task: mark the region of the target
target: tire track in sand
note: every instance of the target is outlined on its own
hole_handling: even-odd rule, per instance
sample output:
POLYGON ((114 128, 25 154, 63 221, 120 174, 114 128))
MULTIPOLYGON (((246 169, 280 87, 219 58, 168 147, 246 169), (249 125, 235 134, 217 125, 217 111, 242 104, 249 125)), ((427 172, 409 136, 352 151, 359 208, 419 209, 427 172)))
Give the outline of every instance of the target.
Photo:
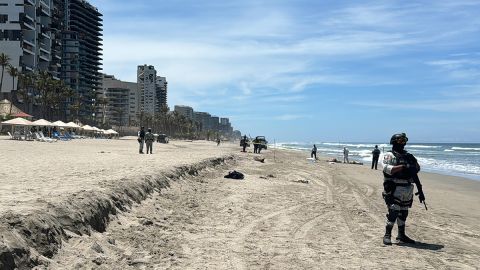
MULTIPOLYGON (((355 199, 358 203, 366 208, 368 214, 376 223, 380 225, 385 225, 379 218, 372 218, 372 216, 376 216, 371 211, 378 212, 382 212, 377 205, 371 203, 364 193, 360 191, 357 185, 350 180, 342 173, 338 175, 342 181, 337 182, 344 182, 348 184, 351 188, 353 192, 355 199)), ((414 251, 426 262, 435 269, 444 269, 448 267, 448 263, 444 260, 440 258, 436 257, 429 256, 423 252, 419 250, 414 251)), ((366 241, 372 242, 372 239, 366 241)))
POLYGON ((295 210, 313 202, 309 203, 303 203, 299 204, 277 211, 267 214, 262 217, 251 222, 239 229, 236 236, 232 241, 232 249, 230 259, 232 266, 236 269, 241 270, 248 269, 245 263, 244 257, 246 256, 245 251, 245 240, 248 235, 252 233, 255 227, 264 222, 268 220, 295 210))

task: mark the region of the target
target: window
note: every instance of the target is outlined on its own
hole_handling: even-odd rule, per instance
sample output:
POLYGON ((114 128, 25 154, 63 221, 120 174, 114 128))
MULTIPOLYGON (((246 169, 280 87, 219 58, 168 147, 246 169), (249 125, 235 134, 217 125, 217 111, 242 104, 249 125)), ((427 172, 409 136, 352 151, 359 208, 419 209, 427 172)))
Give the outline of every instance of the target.
POLYGON ((8 20, 8 15, 6 14, 0 14, 0 23, 6 23, 8 20))

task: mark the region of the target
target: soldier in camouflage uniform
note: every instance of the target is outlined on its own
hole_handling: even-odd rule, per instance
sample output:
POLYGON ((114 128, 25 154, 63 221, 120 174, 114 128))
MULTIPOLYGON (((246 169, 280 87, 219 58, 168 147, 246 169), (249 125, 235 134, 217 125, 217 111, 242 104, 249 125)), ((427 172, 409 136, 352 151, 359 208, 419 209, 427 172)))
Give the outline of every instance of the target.
POLYGON ((150 127, 145 135, 145 140, 146 144, 147 154, 152 154, 152 151, 154 139, 154 134, 152 134, 152 131, 150 127))
POLYGON ((405 234, 405 224, 408 214, 408 210, 412 205, 414 188, 412 183, 415 183, 418 191, 420 203, 424 201, 425 197, 423 193, 422 186, 418 178, 417 174, 421 169, 415 157, 411 154, 404 150, 406 144, 408 139, 405 133, 400 134, 394 134, 391 138, 390 142, 393 146, 391 151, 387 152, 384 156, 383 162, 384 186, 384 192, 382 193, 388 208, 386 231, 383 240, 384 245, 391 245, 391 233, 396 220, 398 227, 398 235, 396 239, 405 243, 413 244, 416 242, 405 234))

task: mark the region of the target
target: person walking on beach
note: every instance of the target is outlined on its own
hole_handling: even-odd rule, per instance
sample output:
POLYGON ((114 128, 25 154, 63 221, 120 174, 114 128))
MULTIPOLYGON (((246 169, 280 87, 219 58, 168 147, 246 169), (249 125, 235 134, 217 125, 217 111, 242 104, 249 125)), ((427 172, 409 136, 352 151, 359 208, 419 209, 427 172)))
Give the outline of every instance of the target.
POLYGON ((380 154, 380 150, 378 149, 378 145, 375 145, 375 149, 372 152, 372 164, 371 169, 375 168, 376 171, 377 169, 378 161, 380 154))
POLYGON ((147 133, 145 135, 146 151, 147 154, 152 154, 153 144, 154 140, 154 136, 152 132, 151 128, 149 128, 147 133))
POLYGON ((313 159, 317 160, 317 155, 316 157, 317 149, 317 148, 315 144, 314 143, 311 154, 311 158, 315 158, 313 159))
POLYGON ((221 141, 220 138, 217 138, 217 146, 219 146, 221 141))
POLYGON ((139 153, 142 154, 143 154, 143 150, 145 139, 145 132, 144 127, 141 127, 140 131, 138 133, 138 137, 137 139, 139 143, 139 153))
POLYGON ((348 158, 349 152, 348 148, 344 147, 343 152, 344 158, 343 162, 345 163, 349 163, 349 159, 348 158))
POLYGON ((245 134, 242 140, 242 146, 243 148, 242 152, 246 152, 247 142, 247 138, 245 134))
POLYGON ((415 241, 408 237, 405 233, 405 225, 408 214, 408 210, 412 205, 414 188, 412 182, 416 185, 419 197, 421 203, 425 201, 425 196, 419 179, 417 174, 420 170, 420 166, 414 156, 406 151, 404 149, 408 139, 405 133, 399 133, 392 136, 390 142, 392 146, 392 150, 385 153, 382 163, 383 167, 384 180, 383 184, 384 188, 382 194, 388 209, 386 227, 383 242, 386 245, 391 245, 391 233, 396 221, 398 228, 398 235, 396 239, 401 242, 415 245, 415 241))

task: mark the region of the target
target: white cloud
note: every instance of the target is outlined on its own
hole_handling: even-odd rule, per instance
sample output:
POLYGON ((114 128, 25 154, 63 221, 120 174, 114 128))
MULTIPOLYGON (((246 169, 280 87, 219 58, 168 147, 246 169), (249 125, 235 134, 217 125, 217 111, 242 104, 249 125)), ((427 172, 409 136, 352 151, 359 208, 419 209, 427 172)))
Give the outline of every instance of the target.
POLYGON ((480 109, 480 99, 449 99, 447 100, 417 100, 413 101, 391 102, 393 101, 385 102, 350 102, 351 105, 355 105, 360 106, 381 108, 393 110, 402 109, 400 110, 409 109, 422 110, 426 111, 445 112, 478 112, 480 109))
POLYGON ((285 121, 289 121, 301 119, 306 118, 311 118, 311 116, 310 115, 292 114, 286 114, 282 115, 274 117, 275 120, 285 121))

